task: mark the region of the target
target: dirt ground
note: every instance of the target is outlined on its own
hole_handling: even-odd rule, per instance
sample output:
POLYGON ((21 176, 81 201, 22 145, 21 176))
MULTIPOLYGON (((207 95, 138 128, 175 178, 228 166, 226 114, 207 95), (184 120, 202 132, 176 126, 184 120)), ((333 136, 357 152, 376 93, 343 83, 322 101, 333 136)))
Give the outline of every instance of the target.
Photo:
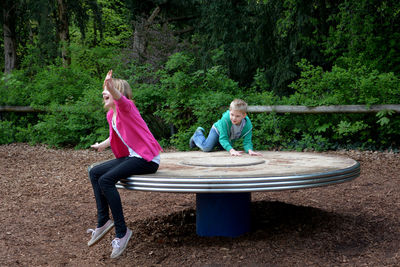
POLYGON ((216 237, 200 237, 196 235, 195 216, 195 195, 131 191, 125 190, 120 191, 127 223, 134 233, 125 253, 117 259, 109 259, 114 231, 90 249, 87 245, 90 235, 86 233, 86 229, 95 227, 96 217, 95 203, 87 173, 87 166, 95 162, 112 158, 110 150, 100 153, 89 150, 49 149, 44 146, 31 146, 24 144, 0 145, 0 266, 94 266, 98 265, 147 266, 363 266, 400 266, 400 155, 391 153, 349 151, 329 152, 349 156, 361 163, 361 176, 350 182, 331 186, 293 191, 252 193, 252 231, 238 238, 216 237))

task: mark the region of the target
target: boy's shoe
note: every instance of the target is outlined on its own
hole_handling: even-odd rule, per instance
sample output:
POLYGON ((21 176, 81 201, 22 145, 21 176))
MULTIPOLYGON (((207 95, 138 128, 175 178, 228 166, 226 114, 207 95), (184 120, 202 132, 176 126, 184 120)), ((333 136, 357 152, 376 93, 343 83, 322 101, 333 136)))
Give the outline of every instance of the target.
POLYGON ((195 148, 196 146, 196 145, 193 139, 194 139, 194 137, 198 131, 202 131, 204 134, 205 129, 204 131, 204 128, 200 127, 198 127, 193 135, 190 139, 189 144, 190 148, 195 148))
POLYGON ((195 148, 196 146, 196 145, 193 139, 194 139, 194 135, 192 135, 192 137, 190 139, 189 144, 190 148, 195 148))
POLYGON ((127 246, 128 242, 130 239, 132 235, 132 231, 128 228, 127 227, 127 231, 124 237, 122 238, 116 238, 112 241, 112 245, 113 249, 112 251, 111 258, 115 258, 119 256, 123 253, 127 246))
POLYGON ((96 230, 90 229, 89 230, 88 228, 87 233, 92 233, 92 236, 90 241, 88 241, 88 245, 89 247, 95 244, 103 238, 105 234, 109 232, 112 228, 114 226, 114 222, 112 220, 108 220, 106 223, 106 224, 99 228, 94 229, 96 230))
POLYGON ((205 132, 204 128, 200 127, 199 126, 196 130, 196 133, 198 131, 202 131, 204 133, 205 132))

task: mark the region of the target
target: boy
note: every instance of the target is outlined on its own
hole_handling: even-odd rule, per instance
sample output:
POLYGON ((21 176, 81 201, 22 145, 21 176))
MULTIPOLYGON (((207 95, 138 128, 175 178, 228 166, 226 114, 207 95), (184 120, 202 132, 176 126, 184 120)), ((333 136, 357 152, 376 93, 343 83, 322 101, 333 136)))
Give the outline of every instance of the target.
POLYGON ((245 152, 252 156, 261 156, 262 154, 254 151, 251 139, 252 135, 252 125, 250 120, 246 113, 247 111, 247 103, 240 99, 234 99, 231 103, 228 111, 223 114, 221 119, 216 122, 212 127, 206 140, 204 134, 204 130, 202 127, 198 127, 194 134, 191 138, 189 144, 191 148, 198 147, 205 152, 209 152, 213 150, 213 148, 220 145, 233 156, 240 156, 243 151, 238 151, 233 148, 233 144, 236 139, 243 137, 243 145, 245 152))

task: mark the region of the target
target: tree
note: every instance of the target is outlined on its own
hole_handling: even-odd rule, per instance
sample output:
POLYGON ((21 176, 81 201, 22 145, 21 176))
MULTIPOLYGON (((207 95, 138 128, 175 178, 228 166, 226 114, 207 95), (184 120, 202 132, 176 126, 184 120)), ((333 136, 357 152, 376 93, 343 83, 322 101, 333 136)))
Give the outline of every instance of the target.
POLYGON ((125 4, 130 11, 130 18, 133 22, 134 28, 134 33, 129 46, 126 50, 130 59, 144 64, 149 63, 156 69, 163 65, 173 53, 187 49, 190 49, 186 41, 190 39, 194 30, 195 18, 198 14, 195 5, 198 1, 172 0, 167 0, 163 1, 157 0, 148 0, 146 1, 125 1, 125 4))
POLYGON ((331 19, 337 26, 331 29, 329 37, 325 43, 325 52, 330 56, 332 61, 340 62, 343 58, 353 63, 357 62, 383 72, 391 72, 400 73, 400 52, 399 48, 400 38, 400 2, 396 0, 388 0, 384 1, 378 0, 362 0, 358 1, 350 0, 342 0, 338 5, 338 11, 331 14, 331 19))
POLYGON ((249 0, 221 0, 219 1, 202 1, 200 6, 201 14, 199 18, 197 32, 201 35, 200 44, 202 55, 202 60, 205 67, 215 64, 215 59, 220 64, 227 66, 230 76, 245 86, 249 86, 258 70, 262 70, 270 86, 270 90, 274 91, 280 95, 288 94, 287 85, 296 78, 299 72, 296 63, 303 57, 309 58, 311 62, 316 63, 324 62, 324 56, 320 50, 319 43, 328 32, 329 28, 324 26, 329 15, 329 10, 324 10, 324 5, 319 2, 330 2, 317 0, 312 1, 304 0, 271 0, 265 1, 249 0), (218 54, 212 53, 213 49, 218 54))
POLYGON ((65 0, 57 0, 58 8, 58 26, 59 24, 58 31, 59 37, 61 42, 62 48, 61 56, 63 61, 63 65, 66 66, 70 65, 71 61, 71 58, 68 52, 68 45, 70 40, 69 33, 69 26, 68 11, 67 4, 65 0))
POLYGON ((57 58, 61 58, 64 66, 68 66, 71 62, 71 58, 69 54, 70 32, 71 23, 77 25, 84 39, 87 30, 86 25, 90 17, 87 13, 91 13, 96 23, 102 32, 100 13, 98 4, 96 0, 5 0, 0 2, 0 6, 2 9, 2 16, 1 23, 3 31, 4 55, 4 71, 9 72, 18 67, 18 63, 22 63, 21 67, 36 66, 42 66, 55 63, 57 58), (21 55, 20 59, 17 55, 21 55))
POLYGON ((5 0, 1 2, 2 14, 3 35, 4 45, 4 72, 9 73, 16 68, 17 61, 16 50, 17 45, 16 40, 16 10, 18 6, 19 2, 11 0, 5 0))

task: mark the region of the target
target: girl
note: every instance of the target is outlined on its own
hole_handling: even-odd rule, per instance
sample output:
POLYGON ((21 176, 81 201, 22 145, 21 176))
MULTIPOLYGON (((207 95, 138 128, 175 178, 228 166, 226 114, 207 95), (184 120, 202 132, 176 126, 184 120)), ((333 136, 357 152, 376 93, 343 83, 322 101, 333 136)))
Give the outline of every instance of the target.
POLYGON ((102 163, 89 169, 89 175, 92 185, 96 202, 98 219, 96 230, 88 229, 92 234, 91 240, 88 242, 88 246, 92 246, 100 240, 115 225, 116 238, 112 242, 113 251, 110 258, 115 258, 123 253, 132 234, 131 230, 127 228, 124 218, 120 196, 115 185, 120 180, 136 174, 147 174, 156 172, 160 163, 160 153, 162 149, 151 133, 135 105, 131 100, 132 92, 130 87, 126 80, 112 79, 112 69, 107 74, 103 86, 103 91, 104 107, 108 109, 107 116, 107 120, 109 124, 109 137, 103 142, 94 144, 90 147, 101 151, 110 146, 116 158, 102 163), (114 222, 110 219, 109 208, 110 208, 114 222))

